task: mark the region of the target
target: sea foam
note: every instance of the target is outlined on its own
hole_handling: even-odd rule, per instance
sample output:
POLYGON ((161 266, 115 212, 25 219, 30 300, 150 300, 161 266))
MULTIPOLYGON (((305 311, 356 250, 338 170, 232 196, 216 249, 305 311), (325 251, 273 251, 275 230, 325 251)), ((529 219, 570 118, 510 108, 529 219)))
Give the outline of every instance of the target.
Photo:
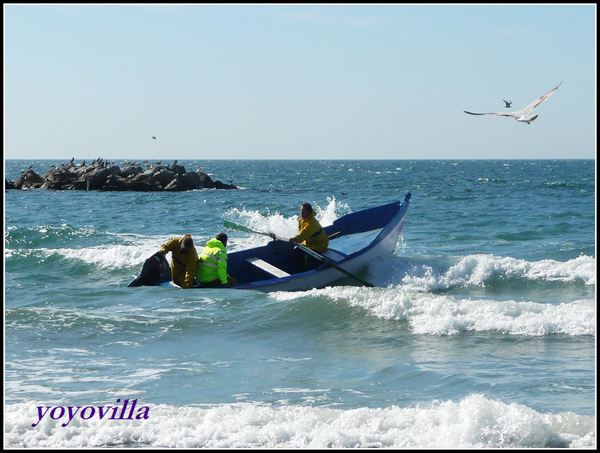
MULTIPOLYGON (((298 224, 299 214, 294 214, 290 216, 285 216, 278 212, 274 213, 268 212, 264 214, 256 211, 234 208, 225 213, 228 219, 258 231, 274 233, 279 236, 287 238, 295 236, 298 232, 298 224)), ((339 202, 333 197, 328 197, 328 202, 325 207, 315 204, 313 206, 315 216, 322 226, 326 227, 332 224, 338 218, 350 212, 349 207, 345 204, 339 202)), ((298 206, 298 211, 300 210, 300 206, 298 206)))
POLYGON ((341 409, 333 407, 277 406, 268 404, 248 403, 177 407, 163 404, 149 405, 148 420, 105 420, 76 418, 66 427, 61 427, 61 420, 43 419, 35 429, 30 426, 36 420, 36 405, 32 403, 18 403, 5 406, 5 446, 35 448, 132 447, 199 448, 436 448, 595 448, 595 417, 578 415, 570 412, 556 414, 542 413, 522 405, 489 399, 479 394, 473 394, 459 401, 437 401, 412 407, 401 407, 341 409))
MULTIPOLYGON (((460 286, 483 285, 488 281, 495 278, 519 278, 531 280, 563 282, 567 283, 582 282, 587 285, 595 285, 596 263, 595 257, 583 256, 564 262, 549 259, 535 262, 528 261, 511 257, 501 257, 483 254, 478 254, 455 258, 456 263, 448 265, 444 262, 451 258, 433 260, 433 263, 423 262, 424 259, 419 257, 409 264, 409 268, 403 276, 400 283, 405 287, 420 291, 430 291, 443 290, 460 286)), ((390 267, 388 262, 370 267, 370 273, 375 275, 383 273, 390 267)))
MULTIPOLYGON (((302 293, 307 297, 319 297, 338 303, 343 303, 362 308, 372 315, 380 318, 401 321, 408 321, 414 333, 436 335, 454 335, 461 332, 472 331, 494 331, 506 334, 538 336, 552 334, 562 334, 574 336, 595 335, 596 323, 595 299, 578 300, 557 305, 526 301, 477 299, 462 299, 449 295, 416 292, 402 288, 370 288, 346 286, 312 290, 302 293)), ((281 300, 294 300, 300 297, 300 293, 277 292, 269 296, 281 300)))

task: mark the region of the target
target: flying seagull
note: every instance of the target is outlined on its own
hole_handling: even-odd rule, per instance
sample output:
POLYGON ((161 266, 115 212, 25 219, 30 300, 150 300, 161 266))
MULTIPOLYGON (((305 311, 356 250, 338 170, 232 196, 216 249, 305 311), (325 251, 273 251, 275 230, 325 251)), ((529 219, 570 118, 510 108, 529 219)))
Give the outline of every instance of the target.
POLYGON ((509 101, 503 100, 504 104, 505 102, 505 107, 508 108, 510 108, 512 105, 512 101, 509 101))
POLYGON ((152 136, 151 139, 156 139, 156 137, 154 136, 152 136))
POLYGON ((542 103, 550 97, 559 87, 562 83, 562 81, 559 85, 547 93, 541 96, 522 110, 508 113, 476 113, 465 111, 464 112, 471 115, 488 115, 510 117, 514 118, 517 122, 523 122, 529 124, 536 119, 539 115, 530 116, 528 115, 531 111, 542 103))

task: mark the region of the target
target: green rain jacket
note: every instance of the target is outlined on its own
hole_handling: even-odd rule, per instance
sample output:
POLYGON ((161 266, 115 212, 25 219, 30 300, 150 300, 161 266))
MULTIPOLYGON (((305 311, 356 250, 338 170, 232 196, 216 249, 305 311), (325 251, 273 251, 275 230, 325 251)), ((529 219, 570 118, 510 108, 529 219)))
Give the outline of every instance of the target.
POLYGON ((227 272, 227 255, 226 248, 220 240, 212 238, 203 249, 200 255, 196 272, 196 278, 201 283, 211 282, 217 279, 224 285, 228 283, 227 272))

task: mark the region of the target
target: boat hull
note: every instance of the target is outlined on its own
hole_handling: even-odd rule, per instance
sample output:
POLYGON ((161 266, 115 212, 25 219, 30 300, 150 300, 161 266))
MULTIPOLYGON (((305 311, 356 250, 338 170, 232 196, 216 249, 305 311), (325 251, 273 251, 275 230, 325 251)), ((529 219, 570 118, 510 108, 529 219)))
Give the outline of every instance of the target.
MULTIPOLYGON (((342 217, 324 229, 330 238, 329 249, 323 253, 327 260, 318 263, 318 267, 307 269, 303 253, 299 253, 294 244, 283 240, 273 240, 264 246, 228 253, 228 274, 236 279, 238 283, 230 287, 234 289, 257 290, 265 292, 286 291, 301 291, 330 286, 341 280, 350 284, 360 284, 365 282, 358 278, 354 279, 348 275, 356 275, 364 272, 370 263, 394 252, 398 242, 410 203, 410 193, 407 193, 405 200, 391 203, 351 214, 342 217)), ((154 284, 163 286, 167 285, 176 286, 173 282, 163 280, 154 284)))

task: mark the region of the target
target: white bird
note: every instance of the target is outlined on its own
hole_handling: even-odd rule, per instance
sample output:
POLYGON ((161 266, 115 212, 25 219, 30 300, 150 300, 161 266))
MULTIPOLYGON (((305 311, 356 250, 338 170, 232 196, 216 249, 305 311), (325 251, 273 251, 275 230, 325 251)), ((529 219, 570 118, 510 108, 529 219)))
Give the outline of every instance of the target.
POLYGON ((539 115, 529 116, 530 112, 550 97, 559 87, 563 83, 562 81, 559 85, 547 93, 541 96, 522 110, 508 113, 476 113, 465 111, 464 112, 471 115, 488 115, 510 117, 514 118, 517 122, 523 122, 529 124, 536 119, 539 115))

